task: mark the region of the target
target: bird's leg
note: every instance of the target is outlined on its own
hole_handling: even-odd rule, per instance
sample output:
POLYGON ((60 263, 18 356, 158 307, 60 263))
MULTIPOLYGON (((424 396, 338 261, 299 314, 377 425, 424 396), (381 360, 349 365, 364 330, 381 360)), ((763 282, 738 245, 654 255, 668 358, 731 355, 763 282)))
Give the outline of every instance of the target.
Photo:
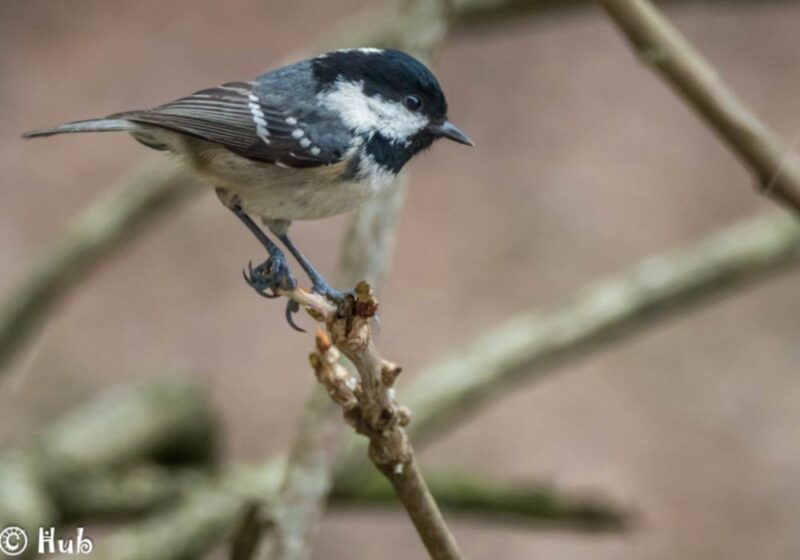
POLYGON ((312 290, 320 294, 337 303, 341 303, 348 294, 333 288, 306 258, 293 243, 285 232, 276 235, 295 258, 309 277, 312 282, 312 290))
MULTIPOLYGON (((253 234, 265 248, 269 255, 267 260, 255 267, 248 263, 248 268, 243 274, 245 280, 258 294, 268 298, 279 297, 274 292, 278 290, 288 291, 296 288, 297 282, 289 270, 284 253, 279 248, 243 210, 237 197, 231 195, 223 189, 217 189, 217 195, 225 206, 234 213, 253 234)), ((285 314, 287 321, 292 328, 301 332, 306 332, 295 324, 293 314, 299 311, 299 305, 293 300, 289 300, 285 314)))

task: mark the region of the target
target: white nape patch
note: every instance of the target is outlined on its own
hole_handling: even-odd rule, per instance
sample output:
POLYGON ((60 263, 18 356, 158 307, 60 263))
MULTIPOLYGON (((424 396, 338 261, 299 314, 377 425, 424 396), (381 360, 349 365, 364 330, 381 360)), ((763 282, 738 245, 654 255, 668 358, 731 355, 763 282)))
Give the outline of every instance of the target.
POLYGON ((303 148, 307 148, 311 145, 311 141, 307 138, 302 138, 299 143, 303 148))
POLYGON ((361 134, 379 132, 387 138, 393 141, 407 144, 410 137, 421 130, 429 124, 429 119, 422 114, 409 111, 403 104, 387 100, 377 95, 368 97, 363 90, 363 82, 354 82, 339 80, 331 90, 321 92, 318 96, 322 105, 340 115, 346 125, 361 134))
POLYGON ((299 128, 292 131, 292 137, 298 139, 304 136, 305 132, 301 129, 300 130, 299 128))
POLYGON ((364 54, 381 54, 385 52, 385 49, 378 48, 372 47, 362 47, 360 48, 346 48, 338 49, 330 53, 325 53, 317 56, 316 59, 322 59, 327 58, 330 54, 334 53, 355 52, 360 52, 364 54))
POLYGON ((385 52, 385 50, 380 48, 368 47, 362 47, 360 48, 347 48, 339 49, 334 52, 360 52, 364 54, 381 54, 385 52))
POLYGON ((297 125, 298 122, 296 118, 292 117, 287 117, 286 119, 286 123, 293 126, 296 125, 297 125))
POLYGON ((267 127, 266 119, 260 105, 259 99, 255 94, 251 93, 248 97, 249 101, 248 105, 252 115, 256 128, 256 135, 266 144, 271 144, 268 138, 269 134, 267 127))

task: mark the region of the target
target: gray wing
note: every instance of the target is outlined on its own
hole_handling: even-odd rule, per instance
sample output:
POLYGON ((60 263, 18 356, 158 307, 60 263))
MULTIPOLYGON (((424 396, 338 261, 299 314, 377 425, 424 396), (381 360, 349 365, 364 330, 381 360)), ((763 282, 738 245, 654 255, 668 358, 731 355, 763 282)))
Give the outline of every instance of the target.
POLYGON ((222 145, 237 154, 247 158, 288 167, 302 168, 334 164, 342 160, 349 145, 344 125, 314 111, 298 107, 293 111, 266 100, 254 90, 254 82, 234 82, 201 91, 150 110, 124 112, 108 118, 122 118, 134 122, 155 125, 222 145))

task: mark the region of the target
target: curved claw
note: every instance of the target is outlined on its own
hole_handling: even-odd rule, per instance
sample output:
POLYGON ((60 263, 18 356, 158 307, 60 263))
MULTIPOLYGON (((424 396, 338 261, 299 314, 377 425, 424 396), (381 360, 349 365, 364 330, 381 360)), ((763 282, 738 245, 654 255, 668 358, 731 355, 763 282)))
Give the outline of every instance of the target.
MULTIPOLYGON (((280 297, 277 291, 282 290, 293 290, 298 284, 286 265, 283 255, 279 253, 273 253, 267 261, 255 267, 250 261, 242 273, 245 282, 260 295, 268 299, 274 299, 280 297)), ((291 328, 299 332, 307 332, 297 325, 293 315, 300 311, 300 305, 292 299, 288 301, 285 312, 285 317, 291 328)))
POLYGON ((302 328, 297 325, 294 321, 294 314, 300 310, 300 306, 297 302, 293 300, 289 300, 286 307, 285 312, 285 317, 287 321, 291 328, 298 332, 305 333, 306 331, 302 328))
POLYGON ((255 283, 255 282, 252 278, 252 268, 251 263, 248 265, 249 273, 243 268, 242 274, 245 281, 249 286, 255 290, 257 294, 267 299, 275 299, 279 297, 279 295, 266 292, 266 288, 263 288, 255 283))

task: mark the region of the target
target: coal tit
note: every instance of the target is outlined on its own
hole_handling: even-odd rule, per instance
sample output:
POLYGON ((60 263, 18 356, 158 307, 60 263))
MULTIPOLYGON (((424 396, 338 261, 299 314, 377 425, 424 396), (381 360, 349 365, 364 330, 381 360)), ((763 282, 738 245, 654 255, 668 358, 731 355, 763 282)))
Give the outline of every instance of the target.
MULTIPOLYGON (((245 273, 246 280, 262 295, 270 295, 274 289, 290 289, 297 285, 287 266, 282 252, 250 217, 257 217, 282 241, 312 279, 312 289, 337 301, 344 295, 331 287, 286 236, 291 221, 319 219, 351 210, 391 185, 398 172, 413 156, 429 147, 439 137, 472 146, 469 137, 447 120, 447 101, 435 76, 421 62, 398 50, 371 48, 336 50, 271 71, 252 81, 227 83, 148 110, 125 111, 100 119, 83 120, 25 134, 29 138, 76 132, 126 131, 147 147, 170 152, 217 189, 220 199, 257 236, 269 253, 269 260, 245 273)), ((292 324, 290 307, 286 314, 292 324)))

